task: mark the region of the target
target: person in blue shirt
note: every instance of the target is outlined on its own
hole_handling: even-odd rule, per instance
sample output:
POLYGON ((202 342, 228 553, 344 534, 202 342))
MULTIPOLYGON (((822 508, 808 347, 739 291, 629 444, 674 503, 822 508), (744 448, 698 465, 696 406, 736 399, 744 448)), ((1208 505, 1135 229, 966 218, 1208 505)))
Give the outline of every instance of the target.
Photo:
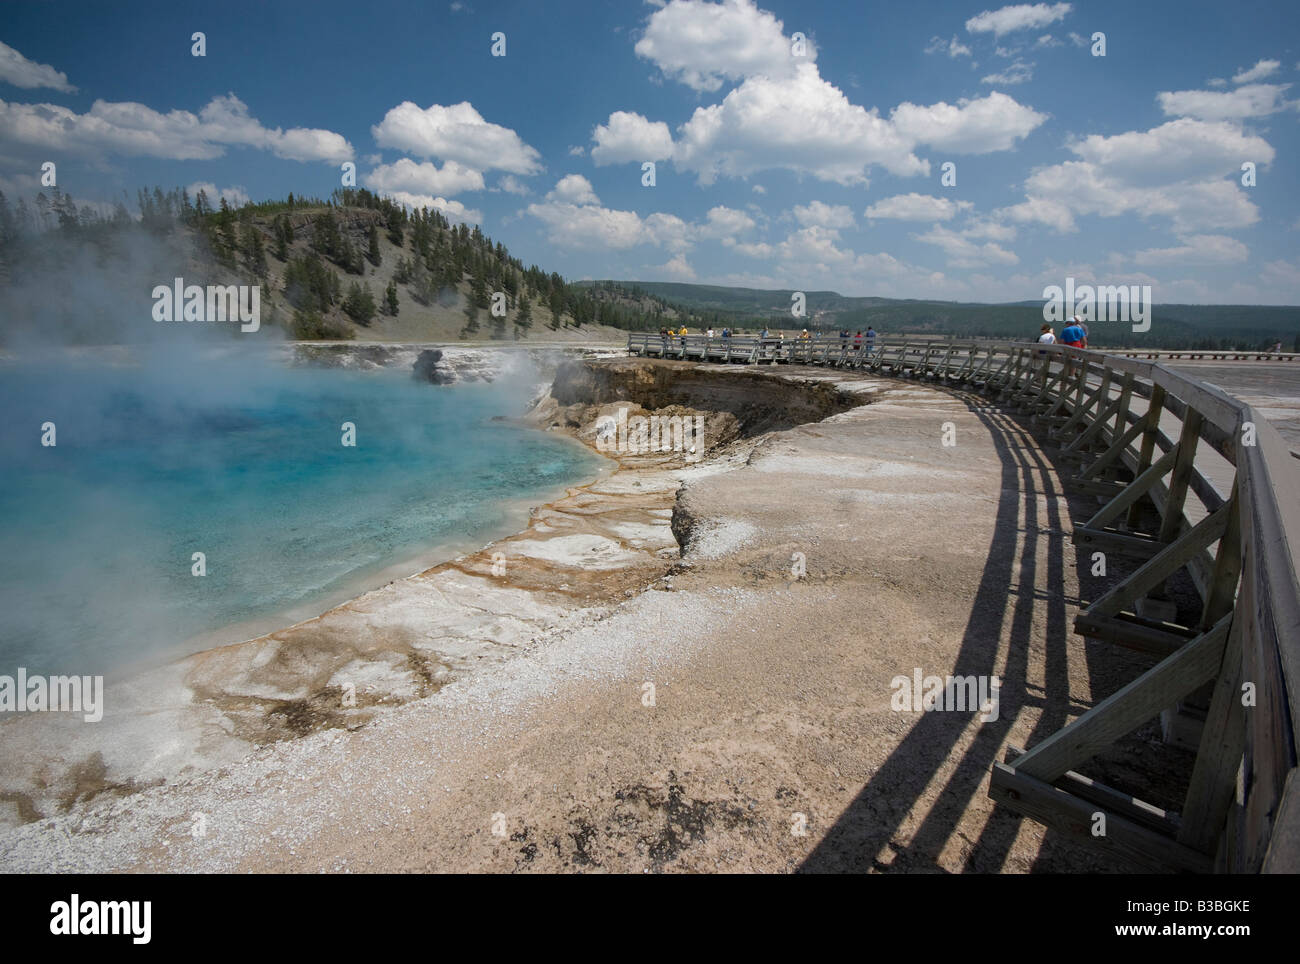
POLYGON ((1062 331, 1060 337, 1061 342, 1072 347, 1081 348, 1087 348, 1087 334, 1081 323, 1081 319, 1076 315, 1062 331))

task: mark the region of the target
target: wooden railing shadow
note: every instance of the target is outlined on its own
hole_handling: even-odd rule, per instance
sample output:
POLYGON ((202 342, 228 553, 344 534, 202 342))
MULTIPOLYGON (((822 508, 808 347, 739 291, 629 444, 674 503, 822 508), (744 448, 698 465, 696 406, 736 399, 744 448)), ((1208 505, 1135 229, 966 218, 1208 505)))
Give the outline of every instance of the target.
MULTIPOLYGON (((903 850, 880 864, 932 870, 987 772, 998 811, 968 846, 967 869, 1000 869, 1025 815, 1056 832, 1148 869, 1247 872, 1300 870, 1300 467, 1286 443, 1257 410, 1209 385, 1153 362, 1061 346, 923 340, 866 347, 817 336, 773 346, 760 339, 727 342, 724 360, 815 365, 936 381, 945 391, 978 390, 998 404, 963 396, 990 430, 1003 461, 1004 486, 988 560, 951 676, 992 676, 1005 620, 1012 644, 1000 696, 1007 711, 977 733, 903 850), (1018 515, 1037 520, 1037 492, 1053 493, 1061 482, 1077 497, 1099 497, 1100 506, 1071 502, 1073 552, 1112 559, 1116 579, 1105 587, 1081 584, 1090 599, 1074 617, 1072 631, 1114 651, 1087 655, 1093 681, 1119 662, 1120 648, 1144 654, 1149 663, 1073 720, 1065 664, 1064 525, 1054 500, 1047 502, 1048 572, 1046 666, 1042 711, 1024 749, 1008 745, 1003 760, 994 759, 1011 711, 1034 698, 1025 679, 1035 593, 1036 540, 1016 541, 1018 515), (1116 788, 1080 772, 1158 716, 1165 742, 1194 749, 1190 778, 1172 793, 1178 807, 1148 799, 1153 786, 1116 788), (1050 460, 1005 412, 1014 407, 1061 448, 1050 460), (1175 599, 1179 580, 1190 586, 1190 602, 1175 599), (1017 596, 1007 617, 1005 595, 1017 596)), ((896 836, 940 769, 961 743, 969 714, 925 712, 805 862, 802 870, 868 870, 896 836)), ((676 347, 631 335, 632 353, 712 361, 710 339, 679 338, 676 347)))

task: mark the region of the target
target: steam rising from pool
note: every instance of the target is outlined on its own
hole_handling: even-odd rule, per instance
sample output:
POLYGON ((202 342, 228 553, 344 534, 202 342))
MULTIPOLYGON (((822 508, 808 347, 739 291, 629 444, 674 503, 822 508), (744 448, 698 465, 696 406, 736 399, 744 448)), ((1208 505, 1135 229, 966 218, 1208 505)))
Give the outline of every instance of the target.
POLYGON ((601 461, 568 441, 495 420, 492 416, 520 414, 538 377, 521 371, 505 383, 429 387, 401 371, 373 373, 281 367, 260 352, 228 346, 203 351, 191 346, 136 348, 130 364, 105 364, 105 352, 48 355, 0 364, 0 398, 6 414, 0 436, 0 667, 26 666, 33 673, 92 673, 182 654, 185 640, 226 627, 294 612, 299 618, 373 584, 386 566, 449 545, 480 545, 521 524, 503 519, 504 500, 538 497, 594 474, 601 461), (55 424, 57 445, 42 446, 42 424, 55 424), (355 423, 356 447, 343 446, 344 422, 355 423), (206 576, 192 575, 196 551, 205 556, 206 576))

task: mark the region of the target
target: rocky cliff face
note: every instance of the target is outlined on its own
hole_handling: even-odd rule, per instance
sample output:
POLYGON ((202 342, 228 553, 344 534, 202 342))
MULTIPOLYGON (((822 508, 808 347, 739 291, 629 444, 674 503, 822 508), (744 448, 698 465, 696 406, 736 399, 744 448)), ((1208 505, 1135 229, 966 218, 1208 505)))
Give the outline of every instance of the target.
POLYGON ((557 368, 551 389, 537 401, 529 417, 542 428, 571 430, 581 440, 605 452, 610 447, 597 444, 601 419, 616 418, 621 409, 626 419, 651 415, 703 419, 703 429, 694 451, 653 453, 636 455, 617 454, 620 462, 627 464, 697 461, 738 440, 819 420, 865 403, 862 396, 842 391, 827 382, 780 375, 772 371, 697 365, 689 363, 624 357, 565 361, 557 368))
POLYGON ((650 411, 682 406, 699 412, 726 413, 734 417, 739 434, 746 437, 817 421, 861 404, 862 399, 826 383, 772 374, 770 370, 698 366, 692 363, 623 357, 614 359, 568 361, 558 367, 550 393, 558 407, 603 405, 623 400, 650 411))

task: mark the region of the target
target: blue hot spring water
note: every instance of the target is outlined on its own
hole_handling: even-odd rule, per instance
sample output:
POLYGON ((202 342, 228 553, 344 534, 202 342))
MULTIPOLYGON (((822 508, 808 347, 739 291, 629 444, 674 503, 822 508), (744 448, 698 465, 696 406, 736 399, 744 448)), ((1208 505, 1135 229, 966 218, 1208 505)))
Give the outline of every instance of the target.
POLYGON ((363 373, 277 366, 255 358, 150 358, 141 366, 14 362, 0 367, 0 652, 0 672, 107 673, 180 655, 200 636, 211 644, 233 641, 304 618, 385 580, 380 574, 404 560, 443 558, 523 527, 521 499, 542 500, 561 488, 596 475, 602 461, 570 441, 492 419, 522 413, 533 379, 522 372, 502 383, 434 386, 413 381, 406 372, 363 373), (355 423, 356 447, 342 445, 344 422, 355 423), (41 445, 43 423, 54 423, 56 446, 41 445), (193 575, 195 552, 205 553, 206 576, 193 575))

